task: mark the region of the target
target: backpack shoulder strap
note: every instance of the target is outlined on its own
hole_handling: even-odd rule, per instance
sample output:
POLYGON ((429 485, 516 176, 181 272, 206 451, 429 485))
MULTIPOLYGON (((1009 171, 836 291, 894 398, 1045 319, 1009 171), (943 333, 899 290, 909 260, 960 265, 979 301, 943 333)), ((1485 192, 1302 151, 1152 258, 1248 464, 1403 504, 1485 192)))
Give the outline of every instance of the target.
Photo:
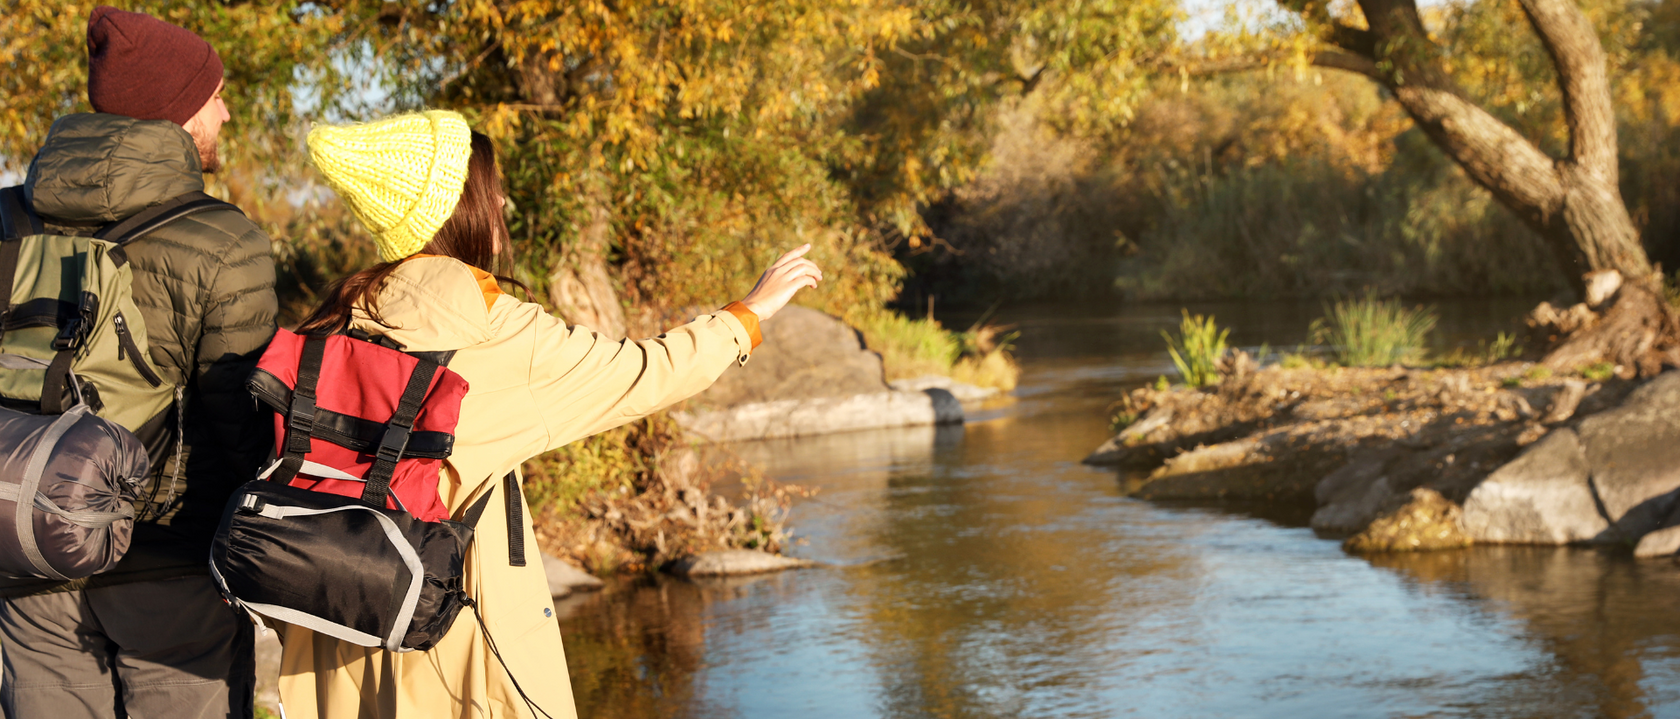
POLYGON ((0 234, 0 240, 14 240, 33 235, 44 233, 45 229, 41 220, 33 211, 23 191, 22 186, 14 186, 0 189, 0 225, 4 226, 0 234))
POLYGON ((4 227, 0 234, 0 320, 11 311, 11 296, 22 244, 22 238, 44 233, 44 225, 33 211, 20 185, 0 189, 0 226, 4 227))
POLYGON ((317 390, 324 358, 326 338, 314 335, 304 335, 298 372, 290 404, 286 413, 286 430, 282 446, 281 460, 270 481, 287 484, 298 474, 305 457, 311 450, 315 422, 317 390))
POLYGON ((441 368, 438 363, 422 358, 410 374, 395 411, 386 425, 386 430, 375 452, 375 459, 366 476, 366 482, 361 500, 371 506, 384 507, 390 490, 390 482, 409 442, 413 426, 434 378, 441 368))
POLYGON ((218 210, 230 210, 244 214, 237 207, 200 191, 187 193, 144 210, 130 217, 105 227, 95 234, 95 238, 112 242, 120 246, 134 241, 170 223, 191 215, 218 210))

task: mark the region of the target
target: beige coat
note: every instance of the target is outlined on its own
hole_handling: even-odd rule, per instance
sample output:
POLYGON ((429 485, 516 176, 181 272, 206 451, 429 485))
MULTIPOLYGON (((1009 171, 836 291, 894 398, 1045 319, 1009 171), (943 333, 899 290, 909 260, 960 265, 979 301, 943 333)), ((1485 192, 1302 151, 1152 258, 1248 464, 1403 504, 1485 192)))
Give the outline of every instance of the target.
MULTIPOLYGON (((648 341, 610 341, 583 327, 570 327, 538 306, 482 288, 472 268, 451 258, 417 258, 402 264, 381 293, 380 312, 397 329, 383 331, 412 351, 459 350, 448 366, 471 384, 462 406, 455 448, 440 478, 440 495, 458 518, 464 507, 503 484, 498 480, 530 457, 645 416, 704 390, 733 362, 744 361, 752 346, 747 328, 728 311, 706 316, 648 341)), ((493 655, 470 611, 464 609, 447 635, 430 651, 398 654, 357 646, 293 626, 280 627, 283 651, 279 693, 288 719, 368 717, 533 717, 493 655)), ((478 602, 491 635, 509 669, 531 700, 555 719, 570 719, 576 715, 561 639, 540 560, 513 568, 508 561, 505 501, 499 494, 489 502, 465 566, 467 591, 478 602)), ((523 528, 526 547, 536 547, 527 511, 523 528)), ((361 318, 356 325, 372 332, 381 329, 361 318)))

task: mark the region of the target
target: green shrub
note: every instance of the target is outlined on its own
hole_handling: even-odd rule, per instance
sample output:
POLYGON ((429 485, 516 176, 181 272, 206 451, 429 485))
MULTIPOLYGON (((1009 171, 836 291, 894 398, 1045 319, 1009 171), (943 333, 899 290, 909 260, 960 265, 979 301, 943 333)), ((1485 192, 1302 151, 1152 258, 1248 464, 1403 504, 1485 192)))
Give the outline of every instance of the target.
POLYGON ((1183 318, 1177 338, 1165 330, 1160 333, 1167 344, 1169 354, 1182 379, 1190 387, 1202 387, 1218 382, 1219 376, 1216 364, 1227 350, 1226 340, 1230 330, 1218 328, 1212 316, 1190 315, 1187 310, 1181 310, 1183 318))
POLYGON ((930 319, 916 319, 890 311, 878 311, 851 318, 852 323, 861 331, 869 348, 881 353, 888 380, 911 378, 933 374, 948 374, 962 353, 962 343, 957 335, 944 329, 938 322, 930 319))
POLYGON ((1422 357, 1428 336, 1438 323, 1438 315, 1433 309, 1421 307, 1406 308, 1395 300, 1385 300, 1368 293, 1364 298, 1342 300, 1326 306, 1326 317, 1313 321, 1310 332, 1315 342, 1331 345, 1337 360, 1345 366, 1373 367, 1418 360, 1422 357))
POLYGON ((1020 371, 1010 352, 1017 334, 993 325, 979 324, 963 332, 948 331, 937 320, 912 318, 887 310, 855 313, 847 319, 863 333, 867 346, 882 355, 887 380, 914 378, 929 375, 945 375, 966 383, 1008 391, 1014 389, 1020 371))

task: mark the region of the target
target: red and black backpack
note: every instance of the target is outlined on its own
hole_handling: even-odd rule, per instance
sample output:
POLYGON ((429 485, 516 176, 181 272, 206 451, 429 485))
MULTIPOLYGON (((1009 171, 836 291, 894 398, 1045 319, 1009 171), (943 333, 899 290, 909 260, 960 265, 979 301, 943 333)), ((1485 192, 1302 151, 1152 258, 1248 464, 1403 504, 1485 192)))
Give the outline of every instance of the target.
MULTIPOLYGON (((428 649, 444 636, 462 606, 471 603, 462 587, 463 562, 488 493, 453 522, 438 492, 441 463, 451 452, 467 381, 445 367, 454 353, 408 353, 387 339, 355 331, 323 337, 278 331, 247 384, 254 397, 275 410, 276 458, 260 477, 236 490, 212 544, 211 572, 229 601, 248 610, 362 645, 400 652, 428 649)), ((517 507, 518 494, 511 494, 508 506, 517 507)))
POLYGON ((360 498, 367 504, 405 511, 424 521, 442 521, 450 515, 438 495, 439 469, 453 448, 455 430, 468 383, 446 367, 454 352, 407 353, 388 339, 358 331, 324 337, 304 336, 280 329, 259 362, 247 386, 256 398, 275 410, 276 459, 260 477, 315 491, 360 498))

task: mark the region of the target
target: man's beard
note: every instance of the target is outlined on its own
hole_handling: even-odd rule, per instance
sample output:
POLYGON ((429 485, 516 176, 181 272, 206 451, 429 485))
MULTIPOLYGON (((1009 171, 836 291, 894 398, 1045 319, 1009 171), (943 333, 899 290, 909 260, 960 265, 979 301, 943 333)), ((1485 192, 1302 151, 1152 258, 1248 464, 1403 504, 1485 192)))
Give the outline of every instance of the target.
POLYGON ((222 162, 215 139, 203 140, 195 136, 194 141, 201 163, 201 172, 211 174, 217 173, 222 167, 222 162))

